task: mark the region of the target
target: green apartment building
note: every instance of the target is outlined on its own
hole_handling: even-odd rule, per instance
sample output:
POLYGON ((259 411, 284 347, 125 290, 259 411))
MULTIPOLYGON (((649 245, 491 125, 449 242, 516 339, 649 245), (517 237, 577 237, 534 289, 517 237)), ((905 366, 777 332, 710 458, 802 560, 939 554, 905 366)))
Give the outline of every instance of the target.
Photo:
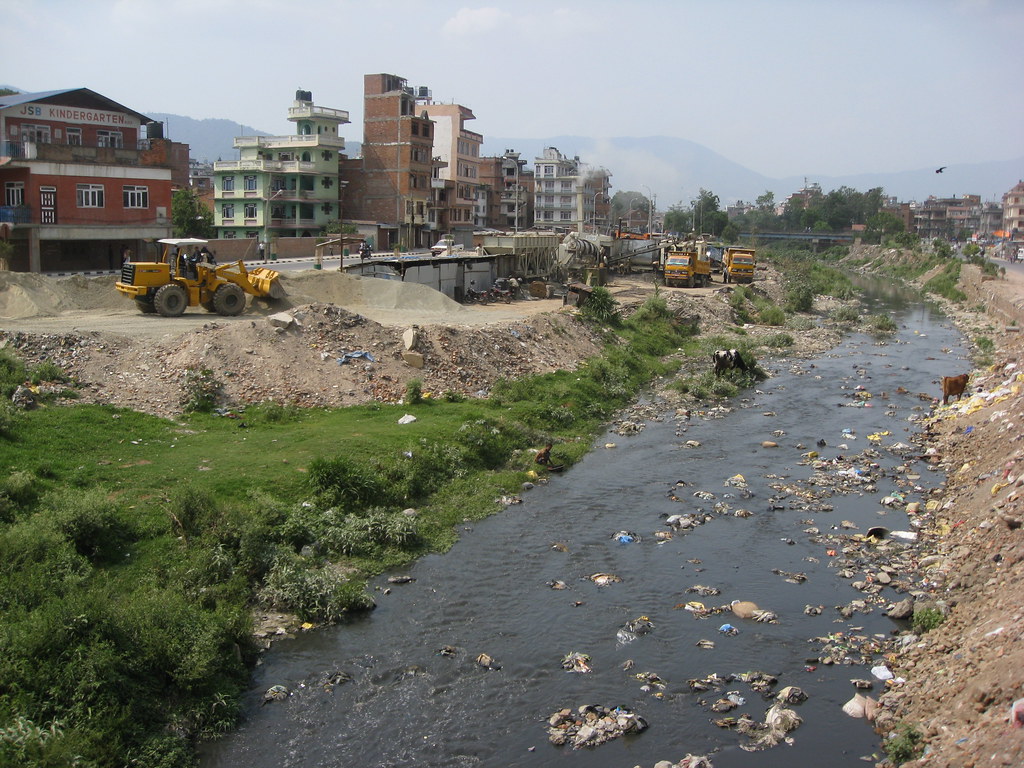
POLYGON ((313 105, 311 92, 298 90, 292 107, 288 111, 288 120, 296 124, 296 135, 235 137, 234 146, 239 152, 239 160, 214 162, 214 213, 218 239, 250 238, 254 243, 245 258, 257 258, 262 243, 266 259, 276 255, 276 238, 314 236, 320 234, 329 220, 341 218, 339 202, 339 155, 344 152, 345 143, 338 126, 349 122, 348 111, 313 105))

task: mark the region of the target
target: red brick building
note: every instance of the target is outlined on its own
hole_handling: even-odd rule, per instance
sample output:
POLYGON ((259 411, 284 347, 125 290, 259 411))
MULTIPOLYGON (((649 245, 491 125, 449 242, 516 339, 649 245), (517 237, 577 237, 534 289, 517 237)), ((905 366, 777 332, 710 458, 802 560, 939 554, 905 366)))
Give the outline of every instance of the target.
POLYGON ((374 244, 375 250, 389 250, 399 246, 410 250, 429 247, 436 238, 428 223, 433 171, 433 121, 417 112, 417 95, 404 78, 388 74, 364 75, 364 110, 362 158, 343 158, 340 168, 341 179, 345 182, 342 206, 345 220, 376 221, 380 240, 374 244))
POLYGON ((86 88, 0 96, 0 235, 15 246, 10 269, 35 272, 104 270, 118 267, 125 248, 136 258, 155 251, 154 240, 171 235, 172 169, 184 163, 187 175, 187 146, 162 139, 162 126, 143 115, 86 88), (148 123, 154 136, 144 136, 148 123))

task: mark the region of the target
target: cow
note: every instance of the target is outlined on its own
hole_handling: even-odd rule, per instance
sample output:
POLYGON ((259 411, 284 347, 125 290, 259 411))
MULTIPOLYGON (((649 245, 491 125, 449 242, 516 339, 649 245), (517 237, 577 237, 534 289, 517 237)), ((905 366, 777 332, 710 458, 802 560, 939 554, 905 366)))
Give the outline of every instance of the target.
POLYGON ((954 397, 959 401, 964 393, 969 378, 969 374, 963 374, 955 376, 949 376, 943 377, 941 381, 942 387, 942 399, 943 405, 947 404, 949 398, 954 397))
POLYGON ((714 366, 714 372, 716 376, 721 376, 724 371, 735 369, 744 371, 748 370, 746 364, 737 349, 730 349, 728 350, 717 350, 712 354, 712 358, 714 366))

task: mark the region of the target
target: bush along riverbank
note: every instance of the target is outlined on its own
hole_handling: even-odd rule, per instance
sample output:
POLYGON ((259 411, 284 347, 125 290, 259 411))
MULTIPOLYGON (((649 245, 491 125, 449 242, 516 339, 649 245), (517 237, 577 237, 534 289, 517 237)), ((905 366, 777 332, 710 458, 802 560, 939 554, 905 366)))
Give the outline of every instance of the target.
MULTIPOLYGON (((195 741, 229 730, 238 722, 238 697, 268 636, 314 626, 373 606, 364 579, 452 545, 457 524, 500 511, 547 471, 532 461, 538 447, 553 442, 553 463, 570 465, 586 452, 596 432, 651 382, 677 380, 677 388, 708 397, 729 396, 761 375, 756 367, 711 381, 709 353, 719 346, 739 347, 750 363, 758 355, 808 339, 807 352, 835 337, 783 303, 806 292, 773 276, 774 291, 758 285, 711 299, 724 322, 693 316, 695 303, 682 294, 654 296, 624 312, 603 292, 577 319, 598 327, 608 343, 603 354, 572 370, 497 382, 486 399, 424 396, 419 381, 409 381, 404 402, 325 410, 261 404, 227 416, 205 412, 217 383, 201 376, 189 401, 199 410, 176 422, 102 405, 46 405, 75 383, 29 388, 39 407, 27 412, 4 405, 0 421, 0 548, 6 555, 0 566, 0 764, 51 766, 193 766, 195 741)), ((5 349, 0 352, 0 384, 9 398, 23 381, 62 378, 47 362, 32 370, 5 349)))

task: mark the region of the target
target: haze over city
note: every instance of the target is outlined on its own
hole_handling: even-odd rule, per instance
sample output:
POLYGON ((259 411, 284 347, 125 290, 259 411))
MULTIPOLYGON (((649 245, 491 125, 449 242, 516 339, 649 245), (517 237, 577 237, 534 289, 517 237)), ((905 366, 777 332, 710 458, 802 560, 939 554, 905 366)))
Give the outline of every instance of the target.
MULTIPOLYGON (((297 87, 311 91, 318 104, 348 110, 352 121, 341 133, 352 142, 361 140, 363 74, 387 71, 431 90, 434 101, 463 103, 477 116, 467 127, 486 136, 676 137, 695 142, 758 173, 775 177, 886 173, 1015 159, 1024 155, 1024 106, 1019 79, 1024 69, 1024 5, 1015 0, 783 1, 642 0, 628 4, 594 0, 502 3, 396 0, 378 2, 253 0, 243 5, 223 0, 38 1, 29 4, 0 0, 6 23, 0 82, 31 92, 85 86, 141 112, 169 112, 199 118, 224 118, 271 133, 291 133, 285 114, 297 87)), ((630 169, 669 202, 678 195, 668 171, 641 157, 647 167, 630 169)), ((619 175, 630 156, 597 153, 585 160, 606 165, 619 175)), ((1005 191, 961 189, 952 180, 935 194, 993 193, 1005 191)))

